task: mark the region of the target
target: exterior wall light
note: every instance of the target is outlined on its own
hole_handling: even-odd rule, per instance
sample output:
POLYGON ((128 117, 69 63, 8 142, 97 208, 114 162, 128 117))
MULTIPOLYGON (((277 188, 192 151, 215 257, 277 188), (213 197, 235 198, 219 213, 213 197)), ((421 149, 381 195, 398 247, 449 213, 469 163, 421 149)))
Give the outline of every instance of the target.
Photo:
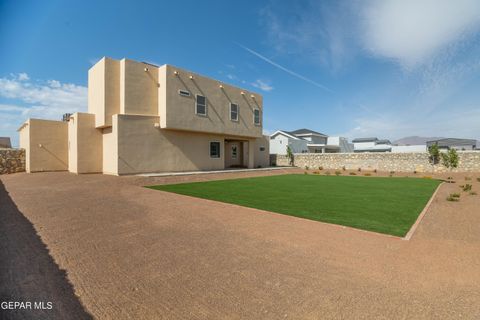
POLYGON ((223 85, 219 85, 219 88, 223 89, 223 85))
POLYGON ((176 75, 180 74, 178 72, 178 71, 175 70, 174 73, 176 75))
POLYGON ((255 96, 253 95, 249 96, 254 99, 255 99, 255 96))
POLYGON ((245 95, 245 92, 241 91, 241 95, 245 95))
POLYGON ((43 145, 42 144, 38 144, 39 149, 40 148, 43 148, 43 145))
POLYGON ((189 77, 192 81, 194 79, 192 75, 189 76, 189 77))
POLYGON ((154 123, 154 128, 160 128, 160 123, 154 123))
POLYGON ((150 70, 146 67, 145 69, 144 67, 144 71, 147 72, 150 70))

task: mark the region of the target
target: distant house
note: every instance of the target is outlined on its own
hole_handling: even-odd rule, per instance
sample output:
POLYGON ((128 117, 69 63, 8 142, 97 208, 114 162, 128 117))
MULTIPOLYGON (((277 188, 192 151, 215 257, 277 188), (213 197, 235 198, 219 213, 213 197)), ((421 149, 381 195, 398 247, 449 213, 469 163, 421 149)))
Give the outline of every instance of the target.
POLYGON ((275 154, 286 154, 286 149, 289 145, 293 153, 340 153, 353 152, 353 145, 349 144, 346 138, 340 137, 331 137, 322 133, 307 129, 297 129, 299 130, 291 131, 279 130, 270 136, 270 153, 275 154))
POLYGON ((427 147, 429 147, 435 144, 437 144, 439 148, 440 149, 447 150, 451 149, 460 150, 475 150, 477 141, 474 139, 469 139, 449 138, 444 138, 440 139, 428 141, 427 142, 427 147))
POLYGON ((354 152, 392 152, 392 145, 390 141, 386 139, 379 139, 376 137, 372 137, 368 138, 357 138, 352 140, 354 147, 354 152))
POLYGON ((427 148, 425 144, 421 145, 393 145, 391 151, 393 153, 397 153, 416 152, 426 152, 427 150, 427 148))
POLYGON ((9 137, 0 137, 0 148, 11 148, 11 141, 9 137))

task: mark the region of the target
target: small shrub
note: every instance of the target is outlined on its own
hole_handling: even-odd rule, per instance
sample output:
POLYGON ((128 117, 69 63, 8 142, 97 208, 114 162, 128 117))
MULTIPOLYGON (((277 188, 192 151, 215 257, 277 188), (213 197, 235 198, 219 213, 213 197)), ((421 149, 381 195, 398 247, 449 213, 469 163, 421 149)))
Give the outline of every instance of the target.
POLYGON ((412 172, 415 174, 417 174, 417 171, 415 170, 412 172))
POLYGON ((454 179, 450 176, 446 178, 449 180, 451 180, 454 179))
POLYGON ((480 178, 478 177, 476 178, 477 182, 480 182, 480 178))
POLYGON ((350 172, 349 175, 355 176, 357 174, 354 172, 350 172))
POLYGON ((389 174, 389 177, 393 177, 393 175, 391 174, 389 174))
POLYGON ((346 171, 346 167, 344 165, 342 168, 343 171, 346 171))
POLYGON ((374 169, 374 173, 377 173, 377 169, 374 169))
POLYGON ((337 176, 341 175, 341 171, 337 171, 339 170, 335 171, 335 175, 337 175, 337 176))
POLYGON ((455 198, 460 198, 460 193, 451 193, 450 195, 455 198))
POLYGON ((365 173, 364 176, 371 176, 371 173, 365 173))
POLYGON ((473 195, 477 195, 477 192, 473 191, 472 191, 468 194, 473 195))
POLYGON ((309 170, 309 167, 307 166, 305 166, 305 170, 309 170))
POLYGON ((331 174, 328 170, 327 172, 326 170, 325 175, 330 175, 331 174))
POLYGON ((320 166, 319 165, 318 170, 322 171, 320 170, 323 170, 323 168, 324 167, 320 166))
POLYGON ((314 172, 312 173, 317 175, 321 173, 318 171, 312 171, 314 172))
POLYGON ((395 174, 395 171, 391 171, 389 172, 390 174, 391 175, 395 174))
POLYGON ((458 186, 463 189, 462 190, 465 192, 473 190, 472 189, 472 185, 470 184, 464 184, 466 185, 462 185, 458 186))
POLYGON ((308 172, 306 171, 304 171, 304 175, 308 175, 308 172))
POLYGON ((454 202, 458 202, 459 200, 459 198, 458 197, 454 197, 451 193, 446 199, 448 201, 454 202))
POLYGON ((465 177, 465 179, 464 177, 465 181, 471 181, 472 180, 471 177, 465 177))
POLYGON ((361 172, 361 168, 357 168, 359 169, 356 171, 361 172))

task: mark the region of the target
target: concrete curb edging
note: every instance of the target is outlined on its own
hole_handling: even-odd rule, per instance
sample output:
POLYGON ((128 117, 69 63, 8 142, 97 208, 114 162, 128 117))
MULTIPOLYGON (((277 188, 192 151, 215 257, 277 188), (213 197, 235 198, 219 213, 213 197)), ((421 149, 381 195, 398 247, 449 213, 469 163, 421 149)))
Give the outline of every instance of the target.
POLYGON ((408 232, 402 239, 407 241, 410 240, 418 227, 421 221, 426 214, 432 203, 438 192, 440 188, 444 183, 445 182, 441 182, 437 187, 435 191, 420 214, 419 215, 417 219, 408 232))

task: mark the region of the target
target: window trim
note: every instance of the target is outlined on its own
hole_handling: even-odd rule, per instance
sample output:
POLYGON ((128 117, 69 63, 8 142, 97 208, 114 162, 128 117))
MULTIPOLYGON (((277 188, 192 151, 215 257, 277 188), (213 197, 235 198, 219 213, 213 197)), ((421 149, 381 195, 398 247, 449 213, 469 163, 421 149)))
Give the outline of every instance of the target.
POLYGON ((209 141, 209 154, 211 159, 221 159, 221 142, 217 140, 211 140, 213 141, 209 141), (218 157, 216 157, 212 156, 211 149, 212 143, 218 143, 219 148, 218 151, 218 157))
POLYGON ((195 97, 195 102, 194 100, 195 106, 195 114, 199 116, 203 116, 206 117, 208 112, 208 107, 207 98, 205 96, 198 94, 196 94, 195 97), (205 113, 198 113, 197 104, 198 106, 198 96, 204 97, 205 99, 205 113))
POLYGON ((239 122, 239 105, 235 103, 230 103, 230 116, 229 116, 231 121, 238 122, 239 122), (232 106, 235 105, 237 107, 236 114, 236 119, 232 119, 232 106))
POLYGON ((259 108, 254 108, 253 111, 253 121, 254 125, 259 126, 261 125, 261 113, 259 108), (258 124, 255 120, 255 111, 258 111, 258 121, 259 119, 258 124))

